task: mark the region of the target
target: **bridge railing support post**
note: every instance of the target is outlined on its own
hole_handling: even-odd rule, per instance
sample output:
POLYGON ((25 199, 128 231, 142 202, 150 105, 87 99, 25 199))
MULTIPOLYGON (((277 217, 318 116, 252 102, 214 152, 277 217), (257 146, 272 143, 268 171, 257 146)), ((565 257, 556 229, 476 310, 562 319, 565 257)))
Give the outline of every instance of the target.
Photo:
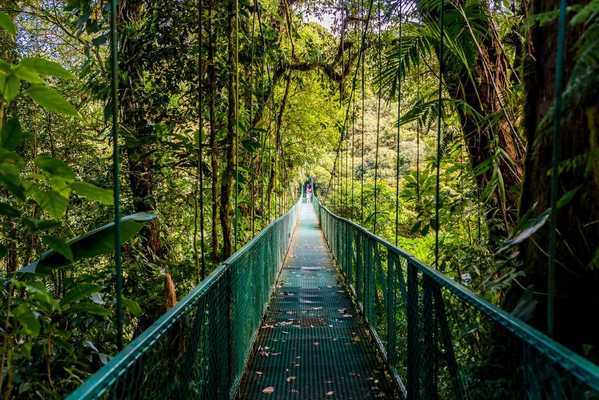
POLYGON ((396 269, 400 266, 396 255, 390 250, 387 251, 387 260, 388 264, 387 269, 387 286, 386 303, 387 311, 386 309, 387 321, 387 347, 388 361, 390 366, 394 366, 396 355, 396 292, 395 283, 396 269))
POLYGON ((419 398, 418 360, 419 352, 418 323, 418 300, 419 296, 418 291, 418 272, 412 260, 408 260, 408 266, 407 289, 407 309, 408 331, 408 344, 407 359, 408 363, 407 370, 407 384, 408 400, 415 400, 419 398))
POLYGON ((226 334, 227 352, 226 350, 227 358, 226 356, 227 363, 226 367, 227 373, 227 386, 226 398, 230 400, 230 390, 234 381, 233 372, 233 336, 232 332, 233 310, 233 300, 232 279, 233 275, 231 266, 228 264, 226 272, 226 295, 227 309, 226 334))

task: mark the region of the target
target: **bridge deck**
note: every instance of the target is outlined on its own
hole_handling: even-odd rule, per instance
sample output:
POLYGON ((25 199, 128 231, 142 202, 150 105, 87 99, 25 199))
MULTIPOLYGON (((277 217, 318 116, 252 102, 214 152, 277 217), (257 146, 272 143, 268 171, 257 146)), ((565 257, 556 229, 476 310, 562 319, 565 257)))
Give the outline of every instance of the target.
POLYGON ((387 373, 369 337, 366 327, 354 308, 349 295, 342 285, 311 205, 303 204, 301 208, 300 219, 291 248, 259 334, 248 368, 241 382, 240 399, 303 399, 307 400, 326 399, 393 399, 393 385, 389 382, 387 373))

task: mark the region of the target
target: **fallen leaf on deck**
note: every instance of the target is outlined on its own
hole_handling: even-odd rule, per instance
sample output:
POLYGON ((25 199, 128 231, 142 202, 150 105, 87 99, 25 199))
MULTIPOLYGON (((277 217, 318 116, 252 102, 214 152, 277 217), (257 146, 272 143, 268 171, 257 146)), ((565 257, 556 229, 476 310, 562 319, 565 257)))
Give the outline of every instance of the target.
POLYGON ((274 387, 272 386, 271 386, 264 388, 262 391, 263 393, 268 394, 272 394, 274 391, 274 387))

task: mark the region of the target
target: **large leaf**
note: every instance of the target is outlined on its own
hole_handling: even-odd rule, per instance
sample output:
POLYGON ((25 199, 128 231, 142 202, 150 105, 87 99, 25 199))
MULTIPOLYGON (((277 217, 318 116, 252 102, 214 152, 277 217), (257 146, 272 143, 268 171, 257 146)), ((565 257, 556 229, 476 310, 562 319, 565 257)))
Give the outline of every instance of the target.
POLYGON ((0 147, 0 187, 3 186, 21 200, 25 200, 25 189, 20 178, 21 171, 25 163, 21 157, 15 152, 6 150, 0 147))
POLYGON ((21 129, 18 119, 14 118, 9 118, 6 122, 0 131, 0 147, 13 152, 22 141, 25 137, 21 129))
POLYGON ((75 193, 88 199, 88 200, 97 201, 103 204, 108 205, 113 205, 113 194, 112 190, 104 189, 88 183, 78 181, 71 184, 71 188, 75 193))
POLYGON ((20 65, 36 71, 38 74, 57 77, 67 79, 71 79, 75 76, 65 69, 59 64, 55 62, 39 57, 30 57, 22 60, 19 64, 20 65))
POLYGON ((44 81, 40 76, 35 70, 28 67, 19 65, 14 70, 14 74, 20 79, 33 84, 39 85, 43 87, 44 81))
POLYGON ((36 165, 41 169, 51 175, 62 178, 66 181, 71 182, 75 179, 75 175, 72 169, 63 161, 55 159, 45 155, 41 155, 43 156, 38 156, 35 160, 36 165))
POLYGON ((23 303, 16 307, 13 311, 13 315, 17 321, 21 324, 23 333, 30 336, 38 336, 40 331, 40 323, 35 313, 31 310, 29 305, 23 303))
POLYGON ((17 31, 16 25, 10 16, 4 12, 0 12, 0 27, 8 32, 13 36, 15 36, 17 31))
POLYGON ((75 108, 61 95, 55 90, 41 85, 32 85, 26 92, 33 100, 48 111, 63 114, 74 116, 78 116, 79 114, 75 108))
POLYGON ((61 305, 65 306, 70 305, 88 297, 95 293, 99 292, 102 288, 101 286, 92 284, 79 284, 74 287, 65 295, 61 301, 61 305))
MULTIPOLYGON (((110 223, 76 238, 72 239, 67 242, 71 249, 74 261, 99 255, 108 253, 113 251, 114 241, 114 223, 110 223)), ((42 254, 40 258, 34 262, 20 269, 17 273, 44 273, 53 268, 67 265, 71 263, 66 257, 55 251, 51 250, 42 254)), ((124 243, 133 238, 145 224, 155 219, 155 215, 150 213, 140 212, 125 217, 121 219, 121 243, 124 243)))
POLYGON ((539 230, 546 223, 549 218, 551 213, 551 209, 547 209, 542 213, 538 216, 527 220, 523 223, 520 230, 510 239, 505 241, 502 246, 498 251, 498 253, 502 252, 522 242, 531 236, 539 230))
POLYGON ((43 210, 47 212, 50 217, 54 219, 60 219, 66 212, 68 204, 68 198, 53 190, 43 190, 37 187, 33 186, 28 189, 28 192, 31 197, 43 210))
POLYGON ((143 312, 143 311, 137 302, 124 296, 122 296, 122 300, 123 304, 128 311, 135 317, 136 317, 140 316, 143 312))
POLYGON ((6 78, 3 94, 5 100, 9 104, 17 96, 20 90, 21 84, 19 78, 12 74, 6 78))
POLYGON ((31 298, 35 300, 38 306, 42 307, 49 312, 57 311, 60 310, 60 304, 52 295, 48 290, 44 283, 37 281, 22 282, 16 281, 15 283, 17 288, 25 289, 31 297, 31 298))
POLYGON ((97 304, 89 302, 82 302, 76 304, 71 307, 71 312, 78 312, 86 314, 89 314, 106 317, 111 315, 110 311, 97 304))
POLYGON ((69 260, 73 262, 73 256, 72 251, 69 244, 61 239, 52 236, 44 237, 44 242, 53 250, 60 254, 69 260))
POLYGON ((21 221, 25 227, 27 227, 30 231, 34 233, 36 232, 45 231, 59 226, 60 225, 59 221, 51 220, 38 219, 25 216, 21 218, 21 221))

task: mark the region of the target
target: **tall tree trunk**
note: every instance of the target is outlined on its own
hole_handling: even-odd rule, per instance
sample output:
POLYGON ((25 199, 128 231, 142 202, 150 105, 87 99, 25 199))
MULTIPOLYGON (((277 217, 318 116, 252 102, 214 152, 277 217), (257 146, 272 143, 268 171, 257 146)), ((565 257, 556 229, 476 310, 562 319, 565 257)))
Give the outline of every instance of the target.
MULTIPOLYGON (((277 190, 276 186, 277 170, 276 172, 277 162, 282 162, 281 156, 282 154, 281 148, 282 142, 281 133, 281 129, 283 117, 286 108, 291 82, 291 71, 287 74, 284 92, 277 117, 275 127, 275 160, 271 164, 267 195, 267 203, 270 204, 271 197, 271 193, 277 190)), ((275 205, 275 213, 278 213, 278 207, 275 205)))
MULTIPOLYGON (((6 248, 7 252, 6 261, 6 272, 8 273, 16 271, 19 261, 17 246, 17 236, 18 232, 16 223, 12 222, 5 224, 2 220, 3 228, 6 237, 15 239, 6 242, 6 248)), ((9 63, 15 63, 17 59, 17 51, 15 37, 3 29, 0 29, 0 59, 9 63)), ((6 12, 14 22, 19 9, 19 4, 13 0, 0 0, 0 8, 3 10, 11 10, 6 12)), ((15 106, 14 103, 10 108, 1 96, 0 99, 0 128, 4 127, 6 123, 8 115, 15 106)))
POLYGON ((233 177, 235 164, 234 155, 234 146, 236 131, 235 110, 236 106, 235 69, 235 20, 235 0, 229 0, 228 5, 227 27, 228 45, 228 81, 227 85, 228 99, 227 132, 224 145, 225 149, 226 166, 223 172, 221 183, 221 203, 220 216, 223 244, 223 258, 227 258, 232 253, 232 224, 231 189, 233 182, 233 177))
MULTIPOLYGON (((137 30, 130 30, 128 35, 121 40, 121 57, 120 68, 127 79, 120 82, 122 125, 122 132, 125 137, 130 188, 133 196, 133 204, 135 211, 155 212, 157 207, 154 192, 158 177, 154 155, 156 146, 153 128, 147 119, 144 104, 143 82, 140 81, 143 73, 140 69, 143 64, 140 59, 146 56, 143 49, 146 44, 145 32, 137 30)), ((163 247, 161 243, 158 222, 155 220, 142 230, 141 234, 143 246, 155 257, 163 256, 163 247)), ((128 0, 122 2, 120 16, 120 25, 138 24, 148 10, 143 2, 128 0)))
POLYGON ((218 221, 218 207, 217 203, 218 195, 218 178, 219 174, 217 161, 218 151, 216 144, 216 137, 217 133, 215 107, 216 90, 217 80, 215 61, 216 34, 213 24, 213 18, 214 2, 210 0, 209 5, 208 29, 209 35, 208 54, 208 58, 209 96, 208 102, 210 126, 209 145, 211 152, 210 156, 211 170, 211 176, 212 180, 211 185, 211 241, 212 257, 213 261, 218 261, 219 257, 217 221, 218 221))
POLYGON ((458 63, 450 63, 446 68, 444 78, 450 94, 454 99, 463 100, 481 115, 486 116, 495 114, 499 116, 498 120, 494 119, 489 123, 482 124, 470 113, 458 112, 470 161, 473 168, 479 167, 490 160, 495 161, 475 177, 479 193, 483 193, 488 185, 497 185, 491 195, 485 211, 491 245, 495 246, 499 241, 504 239, 516 222, 518 202, 518 195, 523 173, 524 148, 515 128, 512 114, 504 101, 509 92, 510 82, 508 74, 509 62, 501 46, 499 35, 493 21, 489 17, 485 36, 477 39, 477 59, 473 67, 473 78, 469 77, 467 71, 458 63), (501 179, 497 179, 499 172, 501 179))
MULTIPOLYGON (((495 114, 500 119, 482 123, 470 112, 464 112, 463 108, 458 109, 458 113, 470 161, 473 167, 480 167, 491 158, 495 160, 495 167, 491 166, 475 177, 479 193, 483 193, 487 187, 500 173, 502 182, 497 183, 504 188, 492 190, 486 213, 490 241, 493 246, 505 238, 511 227, 515 224, 518 204, 518 188, 521 183, 523 172, 524 149, 514 125, 513 116, 504 100, 509 92, 510 83, 508 73, 509 61, 502 47, 497 29, 490 15, 485 21, 484 35, 476 34, 465 19, 453 20, 460 27, 452 27, 452 31, 460 32, 461 37, 457 39, 476 49, 477 55, 470 74, 460 60, 445 63, 443 77, 450 97, 465 103, 483 117, 495 114), (497 157, 498 153, 503 153, 503 157, 497 157)), ((438 9, 431 9, 422 2, 418 2, 421 12, 433 21, 438 19, 438 9)), ((489 13, 486 3, 480 3, 482 13, 489 13)), ((446 1, 445 7, 455 7, 446 1)), ((458 6, 462 6, 464 2, 459 2, 458 6)))
MULTIPOLYGON (((571 201, 560 209, 557 216, 556 299, 554 318, 556 339, 577 351, 581 351, 583 345, 590 344, 596 347, 599 343, 599 327, 589 313, 599 308, 599 297, 596 292, 599 285, 599 180, 599 163, 597 155, 599 150, 599 98, 591 91, 563 110, 560 141, 562 166, 564 167, 559 176, 559 194, 576 191, 571 201)), ((550 180, 552 147, 551 136, 552 123, 543 120, 551 111, 555 97, 556 39, 557 25, 555 21, 547 24, 534 26, 529 33, 528 73, 525 78, 527 93, 526 101, 525 128, 528 139, 528 152, 520 211, 521 215, 529 214, 537 215, 550 207, 550 180)), ((548 224, 521 246, 521 258, 526 276, 507 293, 505 307, 509 309, 526 304, 532 306, 531 314, 525 316, 528 322, 542 330, 546 329, 548 250, 549 228, 548 224)), ((569 28, 566 56, 565 83, 570 78, 577 55, 575 42, 582 34, 580 28, 569 28)), ((557 10, 558 0, 534 0, 529 3, 528 15, 536 15, 557 10)), ((582 4, 586 3, 579 0, 573 3, 582 4)))

